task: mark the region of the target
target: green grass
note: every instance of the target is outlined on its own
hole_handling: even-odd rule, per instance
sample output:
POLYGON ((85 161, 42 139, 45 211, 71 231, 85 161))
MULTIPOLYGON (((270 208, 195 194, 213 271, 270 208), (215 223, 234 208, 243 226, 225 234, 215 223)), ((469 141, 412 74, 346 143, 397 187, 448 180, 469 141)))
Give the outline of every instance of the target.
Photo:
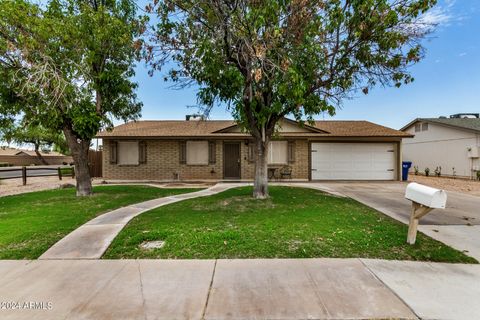
POLYGON ((255 200, 251 198, 251 188, 232 189, 213 196, 183 201, 146 212, 132 220, 113 242, 103 258, 170 258, 193 259, 226 258, 292 258, 333 257, 350 258, 354 257, 411 260, 476 263, 475 259, 469 257, 458 251, 419 233, 417 237, 417 243, 413 246, 406 244, 407 226, 351 199, 331 196, 315 190, 309 189, 281 187, 270 187, 271 198, 267 200, 255 200), (146 250, 138 247, 143 241, 162 240, 167 242, 162 249, 146 250))
POLYGON ((73 167, 63 167, 59 170, 61 170, 62 176, 70 176, 72 175, 73 167))
POLYGON ((160 197, 181 193, 197 191, 199 189, 163 189, 146 186, 99 186, 94 188, 94 195, 82 198, 76 197, 74 188, 35 192, 19 195, 0 197, 0 259, 33 259, 38 257, 51 246, 70 232, 89 220, 102 213, 124 206, 160 197))

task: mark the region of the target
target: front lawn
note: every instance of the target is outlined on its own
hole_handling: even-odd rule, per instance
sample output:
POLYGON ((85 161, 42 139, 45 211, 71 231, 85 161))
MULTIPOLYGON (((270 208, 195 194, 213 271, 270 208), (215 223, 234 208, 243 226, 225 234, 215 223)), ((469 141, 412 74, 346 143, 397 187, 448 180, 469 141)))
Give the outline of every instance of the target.
POLYGON ((56 242, 73 230, 89 220, 102 213, 124 206, 160 197, 176 194, 196 191, 199 189, 163 189, 147 186, 99 186, 94 188, 94 196, 82 198, 75 197, 75 188, 43 191, 10 196, 0 197, 0 259, 33 259, 38 257, 56 242))
POLYGON ((316 190, 299 188, 277 187, 270 187, 271 198, 267 200, 255 200, 251 198, 252 188, 246 187, 229 190, 213 196, 188 200, 162 207, 142 214, 131 221, 112 243, 103 258, 172 258, 195 259, 232 258, 266 258, 353 257, 476 263, 475 259, 469 257, 458 251, 419 233, 416 245, 412 246, 406 244, 407 226, 351 199, 331 196, 316 190), (161 240, 165 241, 164 247, 159 249, 143 249, 139 246, 145 241, 161 240))

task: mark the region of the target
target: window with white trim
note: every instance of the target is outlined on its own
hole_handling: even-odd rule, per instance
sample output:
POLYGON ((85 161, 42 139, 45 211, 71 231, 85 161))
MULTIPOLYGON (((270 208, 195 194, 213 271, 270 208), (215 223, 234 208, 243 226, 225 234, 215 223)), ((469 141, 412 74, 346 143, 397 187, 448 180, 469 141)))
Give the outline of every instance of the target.
POLYGON ((209 165, 209 148, 208 141, 186 141, 186 161, 187 165, 209 165))
POLYGON ((118 141, 117 150, 118 157, 117 161, 118 165, 138 165, 139 163, 139 148, 138 141, 118 141))
POLYGON ((268 164, 287 164, 288 162, 288 142, 286 141, 271 141, 269 145, 268 158, 268 164))

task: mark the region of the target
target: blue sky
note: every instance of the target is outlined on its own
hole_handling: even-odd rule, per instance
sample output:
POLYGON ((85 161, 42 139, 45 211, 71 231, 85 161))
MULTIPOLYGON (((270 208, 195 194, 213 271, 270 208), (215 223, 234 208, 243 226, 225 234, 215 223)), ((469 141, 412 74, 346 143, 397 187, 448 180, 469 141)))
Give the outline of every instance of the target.
MULTIPOLYGON (((425 59, 410 69, 415 79, 414 83, 400 88, 388 88, 376 87, 366 96, 359 93, 351 100, 345 101, 334 117, 318 115, 317 119, 358 120, 367 120, 394 128, 400 128, 416 117, 435 117, 463 112, 480 112, 480 0, 440 0, 437 6, 428 13, 428 19, 439 23, 435 32, 424 41, 424 45, 427 50, 425 59)), ((164 82, 162 74, 157 72, 153 77, 148 76, 146 68, 142 65, 137 65, 135 80, 139 83, 138 96, 144 104, 142 119, 184 119, 185 114, 195 113, 196 109, 186 108, 196 104, 196 95, 195 88, 177 90, 170 88, 171 84, 164 82)), ((230 115, 224 108, 218 107, 211 112, 211 119, 229 119, 230 115)))

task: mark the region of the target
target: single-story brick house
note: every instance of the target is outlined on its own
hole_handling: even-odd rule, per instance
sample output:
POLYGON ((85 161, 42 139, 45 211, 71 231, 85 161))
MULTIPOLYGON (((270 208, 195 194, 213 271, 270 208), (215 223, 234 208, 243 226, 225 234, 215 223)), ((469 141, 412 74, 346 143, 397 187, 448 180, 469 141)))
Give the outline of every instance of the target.
MULTIPOLYGON (((166 181, 177 180, 252 180, 254 176, 253 140, 232 121, 194 120, 184 121, 136 121, 117 126, 111 131, 102 131, 96 137, 103 139, 103 177, 107 179, 154 180, 166 181)), ((288 119, 283 119, 279 124, 278 136, 272 141, 268 157, 269 166, 274 170, 284 166, 290 166, 292 180, 306 181, 311 180, 399 180, 401 176, 401 147, 403 138, 411 138, 411 134, 399 131, 366 121, 316 121, 314 125, 303 125, 288 119)))

